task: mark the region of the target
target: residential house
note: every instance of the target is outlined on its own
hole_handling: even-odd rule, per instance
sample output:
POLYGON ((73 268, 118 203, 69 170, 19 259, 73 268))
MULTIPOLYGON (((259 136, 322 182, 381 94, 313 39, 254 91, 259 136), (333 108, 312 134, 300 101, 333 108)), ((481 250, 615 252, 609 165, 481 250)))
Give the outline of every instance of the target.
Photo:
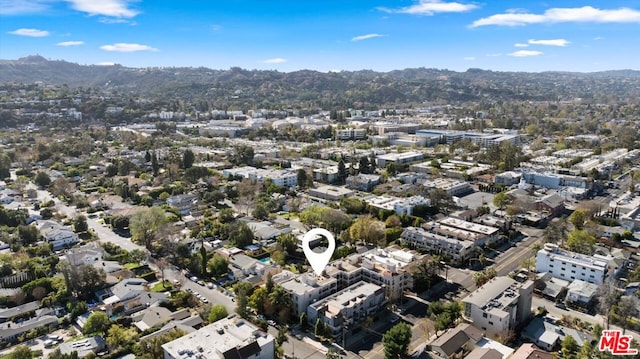
POLYGON ((41 220, 35 222, 38 229, 42 235, 45 242, 53 245, 53 249, 54 251, 70 247, 75 244, 78 243, 79 239, 78 235, 69 228, 51 220, 41 220))
POLYGON ((474 344, 484 337, 483 336, 482 332, 469 323, 459 325, 454 328, 448 329, 444 334, 437 336, 426 344, 428 348, 439 356, 448 359, 456 357, 460 357, 466 353, 470 353, 474 349, 474 344))
POLYGON ((193 209, 197 207, 198 201, 198 196, 194 194, 181 194, 179 195, 171 196, 166 200, 167 205, 179 211, 179 213, 183 216, 189 215, 193 209))
POLYGON ((106 344, 104 340, 101 336, 93 336, 93 337, 82 339, 78 341, 68 342, 63 343, 59 345, 60 352, 64 355, 69 355, 73 353, 73 352, 77 352, 78 358, 84 358, 92 354, 96 354, 102 351, 106 348, 106 344))
POLYGON ((581 307, 587 308, 591 307, 591 305, 596 296, 599 286, 595 284, 576 279, 572 281, 569 285, 567 289, 566 301, 567 301, 581 307))
POLYGON ((531 342, 540 348, 547 351, 553 351, 557 349, 566 336, 572 336, 580 347, 585 340, 591 342, 595 339, 592 336, 574 329, 557 324, 553 321, 546 318, 534 317, 521 333, 521 336, 523 340, 531 342))
POLYGON ((250 257, 244 254, 238 254, 229 258, 229 265, 228 272, 229 278, 233 281, 240 280, 252 276, 262 277, 271 267, 271 266, 256 259, 250 257))
POLYGON ((179 321, 190 317, 191 314, 188 308, 185 308, 172 313, 168 308, 158 306, 153 307, 149 307, 131 316, 132 322, 140 331, 144 331, 148 329, 157 327, 171 321, 179 321))
POLYGON ((9 321, 18 316, 22 316, 30 312, 34 312, 40 308, 40 301, 33 301, 21 305, 9 308, 0 308, 0 323, 3 323, 9 321))
POLYGON ((37 316, 19 323, 10 321, 8 322, 0 323, 0 343, 14 342, 19 336, 36 329, 44 327, 55 328, 58 324, 58 318, 54 315, 44 314, 46 315, 37 316))
POLYGON ((564 200, 561 196, 556 193, 552 193, 544 196, 534 203, 534 208, 536 210, 549 213, 548 218, 552 218, 557 216, 561 214, 564 210, 564 200))
POLYGON ((140 278, 125 279, 108 289, 98 292, 97 295, 100 298, 104 298, 103 302, 105 310, 109 316, 117 314, 129 315, 152 305, 167 301, 168 299, 164 293, 147 292, 149 282, 140 278))
POLYGON ((235 317, 220 320, 175 340, 162 345, 164 352, 164 359, 182 359, 193 358, 222 359, 274 359, 275 353, 275 338, 270 334, 263 332, 254 325, 243 319, 235 317))
POLYGON ((509 359, 553 359, 554 355, 553 354, 537 348, 534 344, 530 343, 523 343, 513 354, 509 359))

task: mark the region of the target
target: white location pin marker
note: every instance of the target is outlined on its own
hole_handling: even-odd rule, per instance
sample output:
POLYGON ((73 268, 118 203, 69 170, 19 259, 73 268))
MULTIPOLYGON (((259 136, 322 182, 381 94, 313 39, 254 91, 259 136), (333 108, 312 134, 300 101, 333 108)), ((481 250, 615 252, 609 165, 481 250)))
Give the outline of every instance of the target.
POLYGON ((327 264, 328 264, 335 249, 335 240, 333 235, 328 230, 321 228, 314 228, 306 233, 303 238, 302 243, 303 250, 305 255, 316 275, 321 275, 327 264), (317 239, 318 235, 325 237, 328 242, 328 246, 325 252, 319 253, 314 252, 310 247, 310 242, 317 239))

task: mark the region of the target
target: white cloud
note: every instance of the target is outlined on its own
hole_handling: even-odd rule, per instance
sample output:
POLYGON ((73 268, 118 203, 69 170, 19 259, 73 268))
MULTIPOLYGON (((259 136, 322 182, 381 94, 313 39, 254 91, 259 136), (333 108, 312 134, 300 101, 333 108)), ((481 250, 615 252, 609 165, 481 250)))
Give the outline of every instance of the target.
POLYGON ((100 49, 107 51, 120 52, 127 52, 148 51, 158 51, 158 49, 145 45, 133 43, 116 43, 116 44, 100 46, 100 49))
POLYGON ((383 37, 385 36, 380 34, 374 33, 370 33, 372 34, 368 34, 356 36, 351 39, 351 41, 355 42, 369 39, 381 37, 383 37))
POLYGON ((95 65, 102 66, 113 66, 117 63, 113 62, 100 62, 95 65))
POLYGON ((529 45, 530 44, 522 43, 517 43, 513 45, 516 47, 522 48, 524 47, 528 47, 529 45))
POLYGON ((33 37, 45 37, 50 35, 49 31, 35 29, 27 28, 21 28, 10 32, 8 33, 15 35, 33 37))
POLYGON ((466 61, 471 61, 476 60, 476 57, 470 56, 462 58, 466 61))
POLYGON ((500 53, 489 53, 484 56, 491 57, 499 57, 503 55, 500 53))
POLYGON ((115 18, 103 17, 98 20, 100 23, 109 24, 128 24, 134 27, 137 23, 134 21, 129 20, 120 18, 115 18))
POLYGON ((84 44, 84 42, 82 41, 64 41, 66 42, 61 42, 57 43, 57 46, 67 47, 74 46, 79 46, 84 44))
POLYGON ((592 39, 595 41, 603 40, 604 38, 605 37, 597 36, 592 39))
POLYGON ((215 32, 221 31, 222 29, 222 25, 216 24, 214 24, 210 26, 210 29, 215 32))
POLYGON ((529 41, 528 39, 528 44, 534 45, 555 46, 560 47, 564 47, 571 43, 565 39, 556 39, 540 40, 530 39, 529 41))
POLYGON ((12 15, 21 14, 36 13, 44 11, 48 9, 47 0, 0 0, 0 14, 5 15, 12 15))
POLYGON ((600 9, 588 6, 577 8, 551 8, 547 10, 542 14, 535 14, 519 11, 493 15, 474 21, 469 27, 476 27, 493 25, 500 26, 522 26, 531 24, 552 23, 575 22, 612 23, 640 23, 640 11, 630 8, 608 9, 600 9))
POLYGON ((127 0, 64 0, 70 3, 72 8, 79 11, 87 13, 92 16, 95 15, 99 15, 123 18, 132 18, 139 14, 139 12, 130 8, 130 3, 133 1, 127 0))
POLYGON ((271 58, 273 59, 268 59, 263 61, 263 63, 268 64, 278 64, 287 62, 287 59, 283 58, 271 58))
POLYGON ((508 54, 509 56, 516 57, 527 57, 538 56, 543 54, 543 52, 531 50, 520 50, 508 54))
POLYGON ((455 2, 446 2, 439 0, 421 0, 416 4, 396 9, 391 9, 383 7, 378 7, 379 10, 389 13, 396 13, 416 15, 433 15, 437 13, 453 13, 466 12, 477 8, 479 6, 472 4, 466 4, 455 2))

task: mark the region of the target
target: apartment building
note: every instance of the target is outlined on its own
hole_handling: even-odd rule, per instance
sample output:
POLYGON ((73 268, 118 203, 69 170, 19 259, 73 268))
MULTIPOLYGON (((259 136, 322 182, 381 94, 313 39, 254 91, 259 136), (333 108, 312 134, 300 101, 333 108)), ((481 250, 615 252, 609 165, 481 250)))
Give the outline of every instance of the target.
POLYGON ((240 167, 222 170, 225 177, 233 176, 237 176, 250 179, 259 182, 263 182, 267 179, 271 179, 272 183, 281 187, 291 187, 297 185, 297 174, 295 170, 289 168, 280 170, 272 169, 260 169, 250 166, 243 166, 245 167, 240 167))
POLYGON ((404 290, 413 288, 413 282, 411 274, 413 263, 418 263, 423 256, 411 251, 395 248, 376 248, 361 254, 353 254, 341 260, 331 263, 325 270, 326 274, 338 280, 338 288, 345 288, 361 281, 378 285, 385 288, 386 297, 393 300, 400 298, 404 290))
POLYGON ((528 280, 522 284, 508 277, 495 277, 473 292, 463 299, 464 309, 463 316, 465 319, 473 322, 474 326, 484 331, 486 335, 492 336, 505 335, 514 330, 520 324, 530 317, 531 313, 531 306, 533 290, 533 282, 528 280))
POLYGON ((435 222, 428 223, 425 225, 430 227, 432 232, 462 240, 469 240, 479 247, 496 242, 499 238, 499 229, 491 226, 475 223, 452 217, 447 217, 435 222))
POLYGON ((361 281, 338 292, 310 305, 307 310, 307 314, 309 323, 315 323, 318 319, 325 324, 328 329, 329 334, 335 339, 342 339, 347 335, 368 317, 373 317, 384 308, 387 302, 384 288, 377 285, 361 281))
POLYGON ((291 296, 295 312, 297 316, 305 312, 310 304, 337 292, 338 290, 338 279, 328 276, 318 276, 310 272, 299 275, 294 274, 288 271, 284 271, 273 276, 273 282, 281 285, 291 296))
POLYGON ((333 201, 341 201, 339 200, 346 197, 350 197, 355 193, 352 190, 342 187, 327 185, 314 188, 308 190, 309 195, 315 197, 326 200, 333 201))
POLYGON ((438 179, 428 180, 423 183, 423 186, 429 190, 439 189, 444 191, 453 196, 462 196, 467 194, 473 191, 473 190, 469 183, 465 181, 458 180, 445 178, 436 178, 438 179))
POLYGON ((263 332, 251 323, 241 318, 233 317, 220 320, 191 333, 163 345, 164 359, 185 359, 189 358, 226 359, 234 358, 251 359, 273 359, 275 354, 274 337, 270 334, 263 332))
POLYGON ((414 207, 422 205, 423 206, 430 206, 431 202, 430 199, 420 196, 414 196, 406 198, 387 196, 375 196, 371 195, 363 200, 369 205, 376 208, 389 211, 394 211, 397 215, 405 214, 412 215, 414 207))
POLYGON ((357 140, 366 139, 367 133, 367 129, 349 128, 344 129, 335 129, 335 138, 341 140, 357 140))
POLYGON ((476 251, 477 246, 471 240, 461 240, 445 236, 427 231, 421 228, 411 227, 406 227, 401 236, 401 242, 407 245, 411 248, 420 248, 428 251, 432 253, 443 254, 458 262, 463 262, 472 257, 476 251))
POLYGON ((408 151, 410 152, 392 153, 376 156, 376 165, 380 168, 384 168, 387 164, 391 163, 398 164, 404 164, 422 160, 424 158, 424 154, 420 152, 416 151, 408 151))
POLYGON ((608 258, 603 256, 597 255, 591 256, 568 251, 560 249, 556 244, 546 243, 544 247, 537 252, 536 259, 536 272, 541 273, 547 272, 553 277, 569 281, 580 280, 590 283, 596 284, 600 284, 604 282, 608 269, 608 258))

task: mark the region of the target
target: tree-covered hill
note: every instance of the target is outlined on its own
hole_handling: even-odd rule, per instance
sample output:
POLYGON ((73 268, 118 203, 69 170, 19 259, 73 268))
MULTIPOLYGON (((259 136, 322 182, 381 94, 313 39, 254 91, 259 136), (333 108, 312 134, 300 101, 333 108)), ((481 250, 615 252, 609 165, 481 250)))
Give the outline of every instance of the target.
POLYGON ((217 70, 205 68, 129 68, 119 65, 109 66, 81 65, 64 61, 48 60, 40 56, 29 56, 16 60, 0 60, 0 83, 32 83, 37 81, 74 87, 94 87, 192 101, 214 99, 222 104, 232 102, 248 103, 257 106, 284 106, 293 104, 328 107, 337 106, 366 107, 404 105, 419 105, 425 102, 447 103, 469 101, 550 100, 569 100, 580 98, 601 102, 606 101, 637 101, 640 95, 640 71, 627 70, 592 73, 546 72, 539 73, 505 72, 470 69, 465 72, 420 68, 397 70, 385 73, 367 70, 322 73, 317 71, 305 70, 286 73, 276 71, 248 70, 235 67, 225 70, 217 70))

